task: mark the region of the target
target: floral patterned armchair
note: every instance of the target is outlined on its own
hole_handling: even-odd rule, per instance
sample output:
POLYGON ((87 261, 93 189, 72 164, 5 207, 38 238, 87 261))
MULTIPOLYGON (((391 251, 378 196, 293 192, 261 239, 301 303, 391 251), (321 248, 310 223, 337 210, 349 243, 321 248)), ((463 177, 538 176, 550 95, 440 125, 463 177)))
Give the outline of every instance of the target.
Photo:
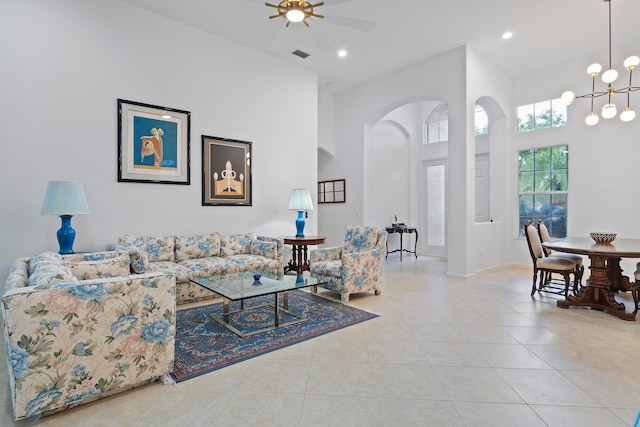
POLYGON ((38 418, 152 381, 172 371, 174 356, 175 330, 175 276, 167 273, 149 273, 129 276, 129 255, 125 252, 101 252, 103 253, 63 255, 49 253, 30 258, 20 258, 14 261, 2 295, 3 332, 7 356, 10 392, 15 419, 38 418))
POLYGON ((343 246, 317 249, 310 251, 310 273, 312 277, 327 282, 321 287, 339 292, 343 302, 348 302, 350 294, 368 291, 374 291, 377 296, 381 291, 381 281, 382 263, 385 253, 387 233, 374 227, 358 226, 347 226, 345 230, 345 242, 343 246))

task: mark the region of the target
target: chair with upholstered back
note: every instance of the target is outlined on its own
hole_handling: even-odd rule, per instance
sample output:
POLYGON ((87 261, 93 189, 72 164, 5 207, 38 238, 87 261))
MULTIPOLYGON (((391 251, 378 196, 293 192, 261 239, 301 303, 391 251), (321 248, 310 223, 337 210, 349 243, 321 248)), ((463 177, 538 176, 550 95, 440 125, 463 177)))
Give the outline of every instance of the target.
POLYGON ((382 264, 386 251, 386 243, 387 233, 374 227, 358 226, 347 226, 345 230, 345 243, 341 246, 323 248, 310 251, 310 275, 325 283, 321 286, 327 289, 340 292, 342 302, 348 302, 350 294, 368 291, 374 291, 377 296, 381 291, 381 282, 382 264))
POLYGON ((554 256, 546 256, 536 227, 529 221, 524 226, 524 231, 532 260, 533 266, 533 281, 531 295, 535 294, 536 290, 540 292, 546 292, 563 295, 567 298, 571 280, 569 276, 573 273, 575 278, 576 263, 568 259, 554 256), (559 289, 552 286, 552 283, 545 280, 547 274, 556 273, 562 275, 564 279, 564 287, 559 289), (538 273, 541 273, 538 285, 538 273))
MULTIPOLYGON (((584 272, 583 258, 581 255, 569 253, 565 253, 552 250, 543 246, 546 257, 552 255, 558 257, 565 258, 575 262, 576 266, 575 277, 573 289, 574 293, 578 293, 582 284, 582 279, 584 272)), ((538 234, 542 243, 550 241, 551 239, 548 229, 542 220, 538 220, 538 234)), ((547 274, 546 281, 553 280, 551 274, 547 274)))

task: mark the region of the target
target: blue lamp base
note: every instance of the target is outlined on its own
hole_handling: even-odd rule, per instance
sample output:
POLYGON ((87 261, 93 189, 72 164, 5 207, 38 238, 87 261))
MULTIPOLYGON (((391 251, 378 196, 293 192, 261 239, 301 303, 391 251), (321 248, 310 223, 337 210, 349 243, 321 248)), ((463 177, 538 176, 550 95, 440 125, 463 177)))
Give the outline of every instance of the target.
POLYGON ((75 238, 76 234, 75 230, 71 227, 71 215, 61 215, 60 217, 62 222, 61 227, 57 233, 57 238, 59 243, 60 249, 59 254, 73 254, 73 245, 75 238))
POLYGON ((304 237, 304 225, 305 227, 304 211, 300 210, 298 212, 298 216, 296 220, 296 226, 297 230, 296 237, 304 237))

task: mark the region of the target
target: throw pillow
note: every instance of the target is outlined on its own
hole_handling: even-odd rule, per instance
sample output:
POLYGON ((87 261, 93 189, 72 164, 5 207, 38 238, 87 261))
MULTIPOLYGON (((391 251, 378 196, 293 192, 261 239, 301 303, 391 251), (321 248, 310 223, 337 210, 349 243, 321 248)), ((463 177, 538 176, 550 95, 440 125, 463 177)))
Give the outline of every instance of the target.
POLYGON ((38 264, 43 263, 50 263, 52 262, 56 264, 60 264, 62 259, 61 254, 49 251, 48 251, 38 255, 30 258, 28 268, 29 274, 33 274, 37 268, 38 264))
POLYGON ((251 254, 260 255, 272 259, 277 259, 277 242, 267 242, 258 240, 254 240, 251 244, 251 254))
POLYGON ((121 236, 118 243, 127 246, 131 245, 146 251, 150 262, 165 261, 175 261, 175 256, 174 252, 175 244, 175 236, 169 236, 159 237, 151 236, 121 236))
POLYGON ((176 263, 188 259, 207 258, 221 255, 220 254, 220 235, 217 233, 211 233, 211 234, 187 236, 177 236, 175 240, 175 247, 176 263))
POLYGON ((69 268, 49 259, 49 260, 36 263, 33 273, 29 275, 25 286, 35 286, 48 285, 66 282, 76 282, 77 280, 73 275, 69 268))
POLYGON ((149 261, 147 252, 145 250, 131 244, 109 244, 106 248, 107 251, 125 251, 129 254, 131 271, 138 274, 145 273, 148 266, 149 261))
POLYGON ((221 241, 220 256, 225 257, 238 254, 251 254, 251 243, 255 238, 255 233, 247 233, 245 234, 236 234, 222 237, 221 241))

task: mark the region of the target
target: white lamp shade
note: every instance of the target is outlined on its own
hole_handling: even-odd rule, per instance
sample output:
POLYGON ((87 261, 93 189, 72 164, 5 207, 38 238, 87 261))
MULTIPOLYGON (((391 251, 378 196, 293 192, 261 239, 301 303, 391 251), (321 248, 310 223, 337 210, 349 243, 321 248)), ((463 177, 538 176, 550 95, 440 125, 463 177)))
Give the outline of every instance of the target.
POLYGON ((629 56, 624 62, 624 67, 629 70, 629 69, 633 69, 640 64, 640 57, 636 56, 629 56))
POLYGON ((90 212, 83 188, 80 183, 67 181, 50 181, 46 193, 42 209, 41 214, 46 215, 68 215, 89 214, 90 212))
POLYGON ((565 91, 561 96, 561 102, 565 105, 569 106, 568 105, 572 104, 576 97, 574 92, 570 91, 565 91))
POLYGON ((602 78, 603 82, 607 83, 611 83, 615 81, 616 80, 618 76, 618 72, 615 70, 611 69, 606 71, 602 74, 602 78))
POLYGON ((635 118, 636 114, 635 111, 628 107, 621 113, 620 118, 621 120, 626 122, 631 121, 635 118))
POLYGON ((608 103, 603 107, 602 112, 602 117, 606 119, 614 118, 617 113, 617 110, 615 105, 611 103, 608 103))
POLYGON ((309 189, 294 189, 292 191, 289 206, 289 210, 303 210, 307 211, 309 210, 313 210, 312 198, 309 189))
POLYGON ((601 66, 600 64, 596 63, 592 64, 587 68, 587 74, 592 77, 593 77, 597 76, 600 72, 602 67, 601 66))
POLYGON ((592 126, 596 125, 599 121, 599 116, 597 115, 593 112, 592 112, 585 118, 585 122, 588 126, 592 126))

